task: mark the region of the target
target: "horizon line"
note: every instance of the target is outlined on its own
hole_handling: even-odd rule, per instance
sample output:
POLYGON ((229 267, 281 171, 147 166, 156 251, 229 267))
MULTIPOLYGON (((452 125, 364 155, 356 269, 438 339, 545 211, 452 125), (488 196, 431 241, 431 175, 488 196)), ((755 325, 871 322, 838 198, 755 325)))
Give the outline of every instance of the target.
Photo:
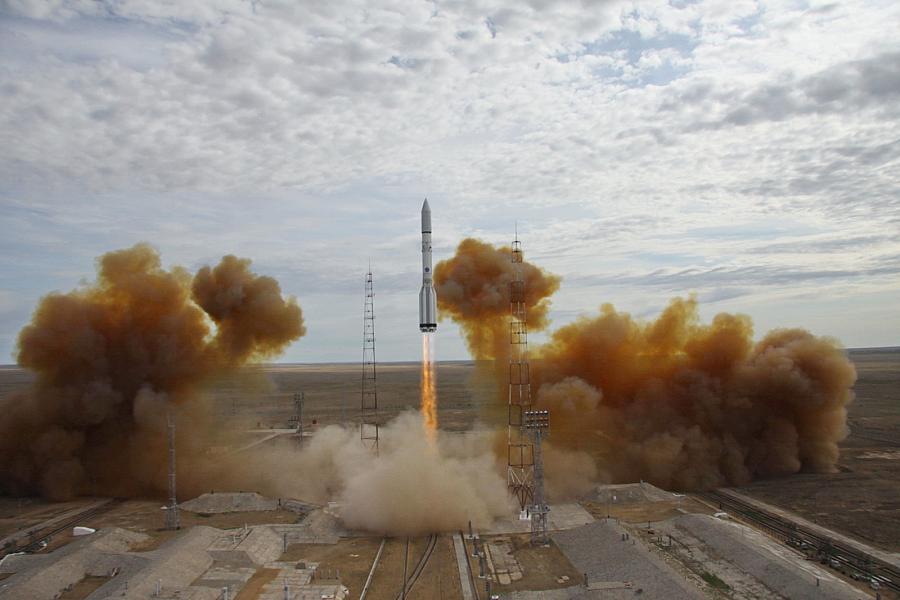
MULTIPOLYGON (((295 366, 326 365, 358 365, 361 361, 321 361, 317 362, 285 362, 251 363, 240 367, 295 366)), ((859 351, 879 351, 883 352, 896 351, 900 351, 900 345, 893 346, 855 347, 843 349, 848 352, 859 351)), ((445 363, 490 362, 492 359, 481 359, 468 358, 464 359, 451 359, 434 361, 438 364, 445 363)), ((376 363, 382 365, 401 364, 416 364, 422 361, 418 359, 404 360, 380 361, 376 363)), ((0 369, 11 368, 17 368, 26 369, 15 363, 8 363, 6 364, 0 364, 0 369)), ((537 357, 533 360, 539 360, 537 357)))

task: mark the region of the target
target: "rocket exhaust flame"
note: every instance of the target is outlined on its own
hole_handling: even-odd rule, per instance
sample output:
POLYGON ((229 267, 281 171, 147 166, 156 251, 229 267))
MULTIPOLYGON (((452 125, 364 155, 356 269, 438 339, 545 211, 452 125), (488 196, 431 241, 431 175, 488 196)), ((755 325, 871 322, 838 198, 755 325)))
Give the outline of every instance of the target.
POLYGON ((422 333, 423 345, 421 383, 421 411, 425 428, 429 440, 432 444, 436 441, 437 423, 437 400, 435 386, 435 372, 432 356, 432 346, 433 342, 431 332, 436 331, 436 294, 433 286, 431 234, 432 230, 430 207, 426 198, 421 210, 422 255, 422 284, 419 295, 419 326, 422 333))
POLYGON ((423 418, 423 424, 430 441, 435 442, 438 424, 437 409, 437 400, 435 384, 435 366, 433 360, 433 340, 431 335, 425 333, 422 337, 423 343, 423 352, 421 382, 421 411, 423 418))

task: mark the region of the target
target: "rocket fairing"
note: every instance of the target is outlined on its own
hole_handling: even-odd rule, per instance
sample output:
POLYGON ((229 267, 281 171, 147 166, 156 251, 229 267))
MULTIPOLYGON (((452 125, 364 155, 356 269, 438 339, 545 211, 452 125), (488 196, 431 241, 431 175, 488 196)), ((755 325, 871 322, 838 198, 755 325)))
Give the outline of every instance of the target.
POLYGON ((437 326, 436 311, 436 294, 433 285, 432 271, 431 216, 430 208, 426 198, 423 204, 421 212, 422 234, 422 284, 419 294, 419 326, 421 333, 435 332, 437 326))

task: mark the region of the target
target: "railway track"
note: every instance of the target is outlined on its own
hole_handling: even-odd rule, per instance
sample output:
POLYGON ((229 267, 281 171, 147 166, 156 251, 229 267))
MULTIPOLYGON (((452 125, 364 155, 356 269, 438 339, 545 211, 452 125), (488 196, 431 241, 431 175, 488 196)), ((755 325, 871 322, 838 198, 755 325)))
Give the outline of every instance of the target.
MULTIPOLYGON (((416 582, 424 570, 435 549, 438 538, 438 534, 431 534, 427 540, 426 547, 415 567, 404 584, 406 594, 409 594, 416 582)), ((404 596, 404 589, 397 596, 397 600, 401 600, 404 596)))
POLYGON ((99 504, 95 504, 84 510, 68 516, 61 520, 52 519, 45 523, 53 523, 47 525, 43 524, 30 528, 27 536, 28 542, 21 545, 16 541, 12 545, 0 549, 0 558, 8 554, 19 552, 31 553, 41 549, 43 543, 53 536, 86 521, 91 518, 104 513, 124 502, 124 499, 109 499, 99 504))
POLYGON ((853 432, 852 437, 858 440, 863 440, 872 442, 876 442, 880 444, 895 448, 900 448, 900 440, 872 435, 865 435, 853 432))
POLYGON ((736 514, 765 530, 788 545, 805 553, 808 557, 820 559, 828 565, 852 576, 873 582, 877 582, 879 586, 900 592, 900 570, 876 557, 813 531, 808 528, 732 496, 715 491, 697 494, 702 498, 711 503, 736 514))
POLYGON ((373 563, 371 567, 365 583, 359 597, 359 600, 364 600, 367 594, 373 578, 376 569, 378 565, 388 538, 382 538, 380 545, 373 560, 373 563))

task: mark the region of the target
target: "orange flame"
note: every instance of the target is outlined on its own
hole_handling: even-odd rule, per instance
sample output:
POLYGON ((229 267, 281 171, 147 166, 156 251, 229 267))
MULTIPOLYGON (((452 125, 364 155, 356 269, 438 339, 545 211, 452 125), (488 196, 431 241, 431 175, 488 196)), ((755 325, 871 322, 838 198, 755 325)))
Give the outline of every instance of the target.
POLYGON ((424 420, 424 426, 430 440, 434 440, 436 436, 438 422, 437 413, 437 399, 435 387, 435 376, 434 365, 431 354, 431 336, 427 334, 422 336, 423 342, 423 354, 421 384, 421 410, 424 420))

